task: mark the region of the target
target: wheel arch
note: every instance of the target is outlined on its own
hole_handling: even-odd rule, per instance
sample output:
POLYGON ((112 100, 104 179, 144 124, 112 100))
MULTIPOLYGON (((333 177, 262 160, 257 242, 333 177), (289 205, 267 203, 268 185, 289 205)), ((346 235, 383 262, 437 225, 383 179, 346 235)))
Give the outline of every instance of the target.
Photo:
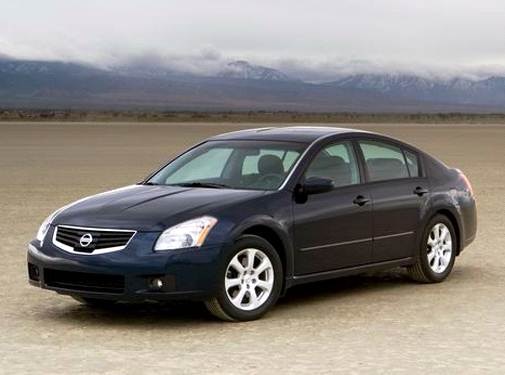
POLYGON ((293 267, 293 255, 292 248, 289 242, 287 233, 282 228, 278 228, 275 224, 262 221, 263 222, 252 222, 242 226, 235 237, 238 238, 243 235, 254 235, 263 238, 271 244, 277 252, 280 258, 283 269, 283 274, 284 274, 281 294, 284 293, 288 286, 287 280, 291 278, 293 267))

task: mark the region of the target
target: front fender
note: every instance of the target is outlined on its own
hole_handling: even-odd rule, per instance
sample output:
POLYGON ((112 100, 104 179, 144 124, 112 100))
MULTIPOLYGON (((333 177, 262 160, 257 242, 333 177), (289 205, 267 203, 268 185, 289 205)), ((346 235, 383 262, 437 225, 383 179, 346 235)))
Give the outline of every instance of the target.
POLYGON ((272 232, 275 234, 282 244, 283 249, 276 249, 283 252, 281 255, 285 258, 285 278, 291 278, 293 274, 294 264, 293 254, 294 254, 291 238, 291 223, 286 221, 279 221, 272 217, 265 215, 256 215, 251 217, 250 217, 234 227, 231 233, 231 237, 235 240, 245 233, 256 227, 268 228, 272 232))
POLYGON ((258 230, 262 228, 266 234, 274 235, 278 243, 277 247, 283 246, 277 251, 282 251, 281 257, 285 267, 285 279, 291 279, 294 268, 294 254, 292 242, 292 225, 293 221, 292 212, 292 193, 287 191, 276 191, 274 192, 269 192, 256 199, 237 205, 236 209, 219 210, 210 214, 218 218, 219 221, 210 233, 207 240, 208 244, 226 244, 225 249, 232 249, 235 241, 244 233, 254 233, 255 226, 258 230))

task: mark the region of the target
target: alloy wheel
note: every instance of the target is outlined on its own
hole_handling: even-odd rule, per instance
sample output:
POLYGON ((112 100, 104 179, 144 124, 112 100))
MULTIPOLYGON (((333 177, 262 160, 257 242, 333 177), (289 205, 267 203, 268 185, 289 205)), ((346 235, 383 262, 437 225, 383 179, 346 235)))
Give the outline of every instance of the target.
POLYGON ((434 273, 443 273, 447 268, 451 262, 452 250, 452 237, 449 229, 444 223, 437 223, 432 227, 427 240, 427 254, 429 266, 434 273))
POLYGON ((272 291, 274 284, 274 272, 272 263, 266 254, 262 250, 251 248, 247 248, 237 253, 232 259, 228 265, 225 276, 225 287, 226 295, 231 303, 238 309, 248 311, 256 309, 262 306, 268 299, 272 291))

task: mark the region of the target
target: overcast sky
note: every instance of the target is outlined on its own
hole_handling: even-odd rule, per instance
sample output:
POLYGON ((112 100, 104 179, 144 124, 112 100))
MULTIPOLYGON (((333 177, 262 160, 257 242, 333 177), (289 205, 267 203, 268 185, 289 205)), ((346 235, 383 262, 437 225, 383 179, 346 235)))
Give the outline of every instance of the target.
POLYGON ((368 0, 276 0, 208 0, 204 1, 176 0, 101 0, 1 0, 0 13, 0 53, 20 58, 80 61, 108 65, 131 61, 152 61, 195 70, 211 69, 224 60, 241 59, 294 71, 320 73, 335 70, 355 70, 372 68, 453 71, 505 70, 505 1, 501 0, 368 0))

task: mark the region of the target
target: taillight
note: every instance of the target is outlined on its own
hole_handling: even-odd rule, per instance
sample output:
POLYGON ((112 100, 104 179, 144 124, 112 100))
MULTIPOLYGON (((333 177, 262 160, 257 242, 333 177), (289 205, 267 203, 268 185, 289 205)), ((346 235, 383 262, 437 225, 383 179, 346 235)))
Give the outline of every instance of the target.
POLYGON ((460 170, 458 170, 459 174, 465 185, 470 195, 473 196, 474 194, 472 186, 469 180, 464 173, 460 170))

